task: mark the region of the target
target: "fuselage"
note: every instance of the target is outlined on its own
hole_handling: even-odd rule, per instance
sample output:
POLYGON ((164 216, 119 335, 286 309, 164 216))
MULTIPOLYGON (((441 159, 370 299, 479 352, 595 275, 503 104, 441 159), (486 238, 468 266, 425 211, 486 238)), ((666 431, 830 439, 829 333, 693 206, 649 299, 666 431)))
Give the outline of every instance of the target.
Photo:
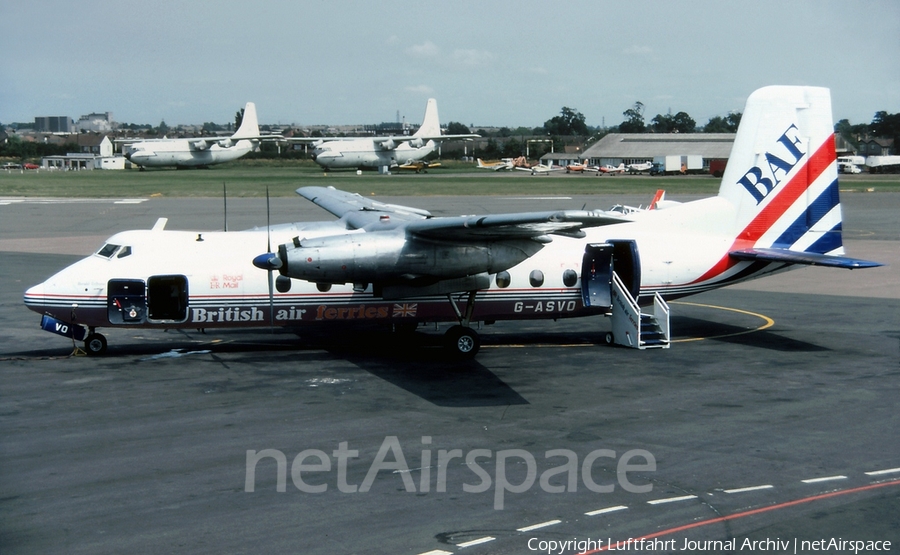
MULTIPOLYGON (((118 327, 199 328, 305 325, 330 321, 380 321, 386 323, 455 321, 458 317, 445 295, 412 295, 390 301, 376 295, 371 284, 321 285, 293 278, 287 291, 274 290, 270 302, 268 273, 253 266, 252 259, 271 244, 290 243, 294 237, 313 238, 349 233, 343 225, 336 221, 273 226, 270 239, 265 229, 236 232, 203 232, 148 230, 122 232, 110 238, 98 252, 66 268, 25 293, 25 304, 36 312, 88 327, 118 327)), ((734 236, 721 231, 734 216, 729 201, 716 197, 661 210, 636 213, 633 222, 588 229, 585 238, 558 237, 524 262, 490 276, 490 286, 478 292, 472 320, 486 321, 512 319, 576 317, 608 312, 608 307, 585 306, 582 283, 590 270, 583 266, 588 245, 627 241, 635 244, 639 259, 633 261, 643 299, 657 292, 668 298, 689 295, 766 273, 776 268, 765 265, 746 271, 731 271, 731 278, 707 274, 729 252, 734 236)))

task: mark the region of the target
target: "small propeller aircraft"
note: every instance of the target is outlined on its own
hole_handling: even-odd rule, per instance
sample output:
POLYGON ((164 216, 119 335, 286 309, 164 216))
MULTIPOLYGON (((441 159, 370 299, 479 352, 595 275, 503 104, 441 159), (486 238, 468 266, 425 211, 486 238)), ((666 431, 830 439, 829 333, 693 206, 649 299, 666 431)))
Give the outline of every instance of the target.
POLYGON ((604 165, 598 167, 598 174, 607 174, 612 175, 621 174, 626 172, 626 168, 624 163, 620 163, 619 166, 614 167, 610 165, 604 165))
POLYGON ((248 101, 243 111, 243 118, 240 126, 234 134, 229 137, 201 137, 187 138, 131 140, 127 139, 117 139, 116 143, 122 143, 124 156, 132 163, 143 169, 149 167, 205 167, 238 159, 258 147, 261 140, 272 140, 281 139, 280 135, 260 135, 255 104, 248 101))
POLYGON ((652 162, 648 161, 645 162, 633 163, 626 166, 628 173, 633 173, 640 174, 646 171, 647 173, 652 167, 652 162))
MULTIPOLYGON (((446 346, 459 357, 476 355, 480 342, 472 322, 610 315, 614 324, 606 340, 642 348, 645 314, 628 311, 642 306, 663 307, 665 301, 808 265, 863 269, 881 264, 844 256, 830 92, 822 87, 773 87, 757 90, 748 99, 718 196, 684 203, 665 201, 659 192, 649 209, 569 210, 436 218, 423 209, 395 205, 326 187, 301 187, 296 192, 338 217, 331 221, 273 225, 241 232, 166 231, 162 218, 153 229, 119 232, 94 253, 25 291, 25 306, 43 315, 43 329, 84 341, 88 354, 102 354, 108 344, 97 328, 203 328, 265 326, 309 327, 329 322, 380 322, 400 328, 447 321, 453 324, 446 333, 446 346)), ((663 337, 669 321, 653 312, 663 337)), ((655 346, 668 346, 664 336, 655 346)))

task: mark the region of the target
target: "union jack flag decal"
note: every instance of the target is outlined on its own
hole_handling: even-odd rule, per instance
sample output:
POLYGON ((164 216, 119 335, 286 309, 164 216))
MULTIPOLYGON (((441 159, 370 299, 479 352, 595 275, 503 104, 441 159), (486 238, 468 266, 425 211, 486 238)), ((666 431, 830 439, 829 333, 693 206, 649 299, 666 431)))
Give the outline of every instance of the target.
POLYGON ((417 310, 417 303, 413 303, 411 304, 394 304, 393 313, 393 317, 415 317, 417 310))

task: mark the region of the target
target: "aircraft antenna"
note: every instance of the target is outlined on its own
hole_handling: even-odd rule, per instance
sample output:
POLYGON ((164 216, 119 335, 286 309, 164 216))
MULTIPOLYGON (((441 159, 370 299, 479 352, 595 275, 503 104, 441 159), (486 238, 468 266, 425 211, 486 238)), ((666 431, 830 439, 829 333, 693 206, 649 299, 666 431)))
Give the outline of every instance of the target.
POLYGON ((226 232, 228 231, 227 222, 227 195, 226 184, 223 180, 223 202, 224 206, 223 210, 224 226, 224 231, 226 232))
MULTIPOLYGON (((272 327, 272 331, 274 334, 274 294, 273 271, 271 267, 268 268, 268 284, 270 313, 270 326, 272 327)), ((271 242, 270 206, 269 188, 267 184, 266 189, 266 199, 267 221, 267 254, 272 255, 271 242)))

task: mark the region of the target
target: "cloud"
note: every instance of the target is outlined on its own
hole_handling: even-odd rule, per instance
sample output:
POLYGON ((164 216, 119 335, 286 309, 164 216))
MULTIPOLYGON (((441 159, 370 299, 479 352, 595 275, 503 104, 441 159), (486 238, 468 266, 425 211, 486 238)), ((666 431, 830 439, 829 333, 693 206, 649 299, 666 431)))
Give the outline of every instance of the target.
POLYGON ((623 54, 630 55, 648 55, 653 53, 652 47, 646 46, 632 45, 632 46, 623 50, 623 54))
POLYGON ((452 54, 452 59, 455 64, 467 67, 474 67, 491 64, 496 58, 492 53, 474 49, 456 49, 452 54))
POLYGON ((434 93, 434 89, 427 85, 421 84, 423 85, 410 86, 405 88, 406 91, 409 92, 421 94, 426 94, 430 95, 434 93))
POLYGON ((439 53, 439 49, 435 44, 430 41, 427 41, 418 45, 414 45, 405 51, 410 55, 419 58, 429 58, 437 56, 439 53))

